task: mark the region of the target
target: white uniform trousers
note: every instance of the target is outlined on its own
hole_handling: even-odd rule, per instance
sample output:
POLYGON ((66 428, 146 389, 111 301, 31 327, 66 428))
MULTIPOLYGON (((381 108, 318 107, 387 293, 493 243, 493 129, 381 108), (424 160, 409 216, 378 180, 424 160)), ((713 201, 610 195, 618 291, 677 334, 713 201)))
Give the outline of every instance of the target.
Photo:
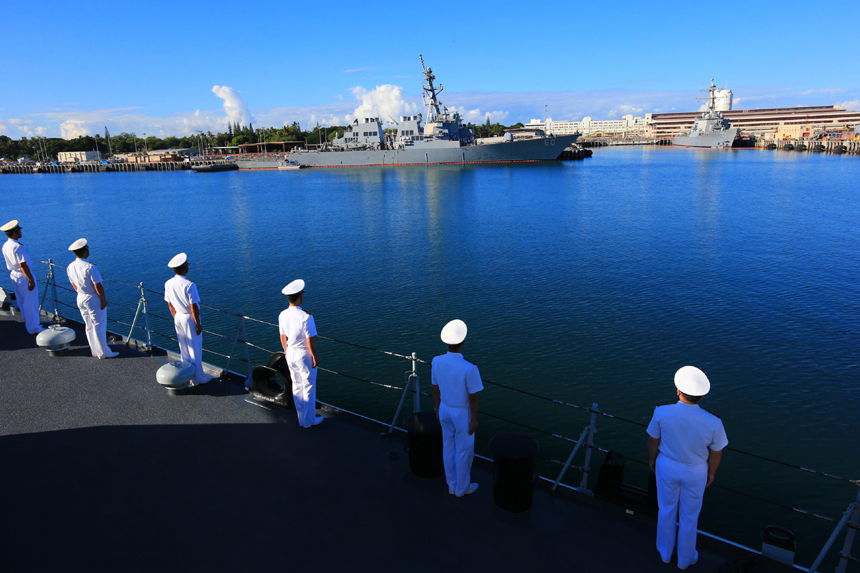
POLYGON ((202 333, 198 335, 196 331, 196 325, 193 318, 190 314, 184 314, 177 311, 174 317, 174 323, 180 350, 181 360, 191 363, 196 367, 196 381, 202 381, 205 377, 202 362, 202 333))
POLYGON ((288 347, 286 357, 292 379, 292 389, 299 425, 305 428, 309 428, 317 422, 316 409, 316 386, 317 368, 313 368, 311 355, 307 350, 300 348, 288 347))
POLYGON ((40 325, 39 314, 39 306, 38 283, 32 291, 28 290, 28 280, 24 274, 16 271, 9 273, 12 281, 17 303, 27 330, 31 334, 36 334, 45 329, 40 325))
POLYGON ((469 407, 457 408, 447 406, 441 402, 439 410, 439 419, 442 427, 443 441, 443 458, 447 484, 459 496, 464 495, 471 482, 470 474, 474 455, 475 434, 469 435, 469 427, 471 419, 471 412, 469 407))
POLYGON ((86 335, 93 356, 98 358, 112 352, 107 344, 106 337, 106 309, 101 309, 101 298, 97 295, 93 295, 82 293, 77 294, 77 303, 83 319, 86 329, 86 335))
POLYGON ((698 560, 696 548, 697 524, 699 514, 702 507, 704 491, 707 481, 708 463, 691 465, 677 462, 659 454, 656 464, 657 491, 659 510, 657 532, 657 548, 664 562, 668 562, 671 558, 675 544, 676 530, 676 522, 680 524, 677 530, 678 550, 678 567, 686 567, 698 560))

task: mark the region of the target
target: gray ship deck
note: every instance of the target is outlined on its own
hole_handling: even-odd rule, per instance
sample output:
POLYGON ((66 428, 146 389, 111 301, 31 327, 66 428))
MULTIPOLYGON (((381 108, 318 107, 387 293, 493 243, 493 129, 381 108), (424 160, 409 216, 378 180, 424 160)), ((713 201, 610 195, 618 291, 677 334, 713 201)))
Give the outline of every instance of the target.
MULTIPOLYGON (((165 359, 122 348, 120 358, 103 361, 92 360, 78 324, 78 338, 67 356, 53 358, 37 347, 17 316, 0 315, 0 449, 4 470, 0 478, 0 571, 109 571, 332 570, 346 566, 359 570, 457 571, 472 570, 672 571, 677 565, 663 565, 654 546, 655 520, 573 492, 536 491, 534 509, 518 516, 496 509, 492 502, 492 466, 476 459, 473 477, 482 487, 475 495, 458 500, 449 494, 443 480, 420 480, 410 475, 402 435, 381 438, 379 425, 334 411, 322 425, 308 430, 298 428, 293 411, 284 413, 250 405, 241 384, 214 381, 185 396, 172 397, 155 382, 155 372, 165 359)), ((732 571, 730 564, 749 555, 745 550, 699 536, 700 560, 690 571, 732 571)), ((792 570, 768 561, 758 564, 757 572, 792 570)))

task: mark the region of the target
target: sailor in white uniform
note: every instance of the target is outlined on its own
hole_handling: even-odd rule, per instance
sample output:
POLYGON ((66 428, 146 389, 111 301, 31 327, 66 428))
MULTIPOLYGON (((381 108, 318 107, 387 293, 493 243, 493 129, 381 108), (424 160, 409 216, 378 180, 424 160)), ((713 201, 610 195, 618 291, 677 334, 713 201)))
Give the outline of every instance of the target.
POLYGON ((317 333, 313 317, 301 308, 305 283, 302 279, 291 282, 281 292, 288 297, 290 306, 280 313, 278 322, 281 343, 292 378, 292 388, 299 425, 306 428, 320 424, 324 418, 316 415, 316 398, 317 354, 315 340, 317 333))
POLYGON ((106 340, 106 313, 107 301, 100 274, 96 266, 88 261, 89 251, 86 239, 82 238, 73 243, 68 249, 75 253, 76 259, 67 267, 67 272, 70 282, 77 293, 77 303, 85 325, 86 334, 92 355, 100 359, 112 358, 118 356, 118 352, 111 351, 106 340))
POLYGON ((478 483, 471 483, 470 475, 474 454, 475 433, 477 429, 478 392, 484 389, 477 366, 466 360, 462 355, 462 351, 467 333, 467 325, 461 320, 454 320, 445 325, 441 333, 441 339, 448 347, 448 353, 435 357, 432 361, 432 394, 438 418, 442 427, 443 439, 443 457, 446 479, 450 494, 460 497, 474 493, 478 488, 478 483))
POLYGON ((677 403, 657 407, 647 430, 651 469, 656 472, 657 489, 659 509, 656 546, 663 561, 669 564, 673 552, 677 530, 678 554, 678 568, 683 569, 697 562, 696 540, 697 522, 702 505, 705 488, 711 484, 721 460, 723 449, 729 444, 721 419, 699 407, 697 402, 711 390, 709 380, 701 370, 692 366, 685 366, 677 371, 674 380, 679 399, 677 403), (680 525, 676 530, 676 519, 680 525))
POLYGON ((19 241, 22 236, 22 229, 16 219, 0 227, 8 238, 2 249, 7 268, 10 272, 10 276, 18 305, 28 333, 37 334, 46 329, 40 325, 38 286, 32 273, 30 256, 27 250, 19 241))
POLYGON ((196 371, 195 385, 204 384, 212 379, 204 374, 202 363, 202 326, 200 318, 199 305, 200 300, 195 283, 186 278, 189 267, 186 253, 180 253, 171 259, 168 265, 175 272, 175 276, 165 282, 165 300, 168 304, 173 318, 180 350, 181 360, 194 364, 196 371))

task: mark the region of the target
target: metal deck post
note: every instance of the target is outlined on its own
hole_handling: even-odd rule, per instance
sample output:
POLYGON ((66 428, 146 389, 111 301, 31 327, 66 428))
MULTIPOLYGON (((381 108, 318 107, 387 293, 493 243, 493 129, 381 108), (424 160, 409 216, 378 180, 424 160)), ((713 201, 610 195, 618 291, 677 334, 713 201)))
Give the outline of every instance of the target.
POLYGON ((60 318, 58 307, 56 291, 56 280, 54 275, 52 259, 47 260, 48 270, 46 274, 44 293, 43 293, 39 308, 39 313, 40 317, 43 309, 49 286, 52 292, 53 306, 54 321, 58 322, 60 318))
POLYGON ((399 403, 393 419, 390 425, 388 434, 391 434, 398 421, 400 414, 408 393, 412 389, 414 389, 415 395, 413 403, 414 414, 420 412, 420 389, 419 378, 417 374, 417 353, 412 353, 413 360, 412 363, 412 371, 407 373, 407 380, 399 403))
POLYGON ((415 393, 414 398, 414 413, 418 413, 421 411, 420 396, 420 379, 417 372, 417 353, 413 352, 412 355, 412 374, 410 377, 413 385, 413 389, 415 393))
POLYGON ((139 300, 138 306, 133 319, 127 338, 126 347, 130 344, 132 337, 133 331, 136 325, 137 320, 141 310, 141 306, 142 302, 139 300))
POLYGON ((228 373, 235 353, 236 345, 241 342, 244 347, 245 360, 246 364, 246 378, 245 385, 247 386, 251 378, 251 368, 249 352, 245 327, 245 321, 244 316, 240 316, 236 328, 236 336, 235 336, 224 372, 224 373, 228 373))
MULTIPOLYGON (((594 433, 596 433, 596 427, 597 403, 593 404, 591 419, 589 423, 583 430, 572 451, 550 490, 555 491, 569 468, 576 454, 582 445, 587 435, 589 446, 593 444, 594 433)), ((575 489, 583 493, 592 494, 587 488, 588 482, 588 475, 591 452, 591 448, 586 448, 586 455, 585 464, 582 469, 583 473, 583 478, 580 487, 575 489)))
POLYGON ((583 475, 579 490, 583 493, 592 494, 588 489, 588 480, 590 468, 590 463, 592 452, 592 446, 594 442, 594 435, 596 432, 596 424, 597 414, 599 411, 597 403, 593 403, 591 413, 587 445, 583 475))
POLYGON ((152 343, 151 334, 148 315, 147 310, 147 302, 145 296, 143 283, 141 282, 139 286, 141 293, 142 312, 143 312, 145 324, 145 328, 147 339, 147 349, 150 353, 153 347, 152 343))
POLYGON ((839 573, 846 573, 848 561, 854 559, 851 555, 852 548, 858 524, 860 524, 860 489, 858 489, 857 502, 856 500, 853 515, 850 519, 850 526, 847 532, 845 541, 842 552, 840 554, 840 561, 835 572, 839 573))
MULTIPOLYGON (((815 573, 834 543, 841 531, 856 512, 860 510, 860 501, 856 501, 851 503, 822 549, 814 562, 809 569, 809 573, 815 573)), ((840 567, 847 559, 841 559, 840 567)), ((849 538, 846 535, 846 543, 849 538)), ((853 535, 851 540, 853 544, 853 535)))

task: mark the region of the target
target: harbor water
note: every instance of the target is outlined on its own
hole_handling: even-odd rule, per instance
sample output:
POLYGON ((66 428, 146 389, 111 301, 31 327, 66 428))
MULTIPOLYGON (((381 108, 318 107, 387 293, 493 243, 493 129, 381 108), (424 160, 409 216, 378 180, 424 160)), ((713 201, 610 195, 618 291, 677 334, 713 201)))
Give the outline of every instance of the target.
MULTIPOLYGON (((464 353, 488 380, 578 405, 598 403, 601 410, 644 424, 657 405, 674 401, 673 373, 681 366, 695 364, 709 375, 713 391, 701 404, 721 416, 733 448, 855 479, 860 478, 860 373, 858 353, 860 338, 860 203, 857 198, 860 163, 855 156, 645 147, 598 149, 591 160, 528 165, 451 166, 217 173, 165 172, 0 176, 5 220, 19 218, 32 258, 66 265, 74 258, 66 249, 76 238, 85 237, 103 277, 159 290, 171 275, 166 262, 179 251, 186 252, 204 304, 273 322, 286 303, 279 290, 296 277, 307 281, 305 308, 314 314, 320 335, 428 360, 445 350, 438 333, 447 320, 461 318, 470 326, 464 353)), ((836 519, 857 494, 856 486, 728 451, 714 485, 707 493, 699 528, 757 548, 764 525, 788 526, 801 538, 800 555, 809 561, 835 525, 776 505, 806 509, 836 519)), ((478 452, 487 454, 486 440, 502 430, 532 433, 541 443, 540 473, 555 478, 573 443, 502 421, 499 417, 576 440, 589 418, 586 412, 488 384, 480 399, 478 452)), ((358 378, 402 387, 409 361, 324 340, 319 343, 320 366, 358 378)), ((320 373, 318 399, 388 422, 393 417, 401 393, 343 376, 320 373)), ((617 420, 598 418, 595 445, 628 455, 624 481, 644 489, 648 479, 645 428, 617 420)), ((261 347, 278 350, 278 332, 268 325, 248 323, 248 340, 261 347)), ((152 329, 170 335, 167 305, 156 295, 148 295, 152 329)), ((204 328, 233 337, 237 319, 204 309, 204 328)), ((135 308, 139 296, 131 287, 106 282, 107 300, 135 308)), ((232 340, 205 335, 204 346, 228 355, 232 340)), ((108 306, 109 317, 131 322, 130 310, 108 306)), ((421 365, 422 389, 429 392, 429 368, 421 365)), ((265 352, 252 349, 252 364, 265 363, 265 352)), ((581 474, 572 470, 565 482, 578 486, 581 474)), ((206 360, 224 366, 225 359, 213 354, 206 360)), ((604 454, 595 453, 591 465, 598 468, 604 454)), ((72 305, 72 294, 60 290, 62 300, 72 305)), ((156 343, 172 348, 170 340, 156 336, 156 343)), ((46 269, 35 265, 40 284, 46 269)))

